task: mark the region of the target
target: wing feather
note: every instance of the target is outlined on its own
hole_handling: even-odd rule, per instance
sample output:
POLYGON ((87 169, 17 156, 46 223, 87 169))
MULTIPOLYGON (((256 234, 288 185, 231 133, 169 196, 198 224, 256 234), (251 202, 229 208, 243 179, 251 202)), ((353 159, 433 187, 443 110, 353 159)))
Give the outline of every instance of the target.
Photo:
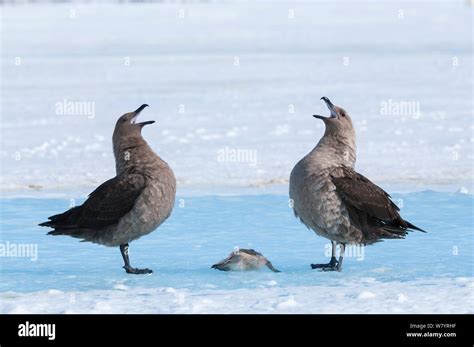
POLYGON ((381 238, 404 238, 408 229, 423 230, 406 221, 400 216, 398 206, 391 199, 390 195, 381 188, 374 184, 369 179, 350 168, 342 167, 342 170, 338 170, 337 176, 330 176, 337 192, 347 208, 351 222, 354 226, 362 231, 367 241, 374 241, 381 238))
POLYGON ((100 229, 104 227, 118 223, 120 219, 132 209, 138 197, 146 185, 146 177, 140 174, 130 174, 126 175, 119 175, 105 182, 98 187, 91 193, 86 201, 80 206, 75 207, 63 213, 49 217, 49 221, 41 224, 41 226, 47 226, 59 229, 100 229))

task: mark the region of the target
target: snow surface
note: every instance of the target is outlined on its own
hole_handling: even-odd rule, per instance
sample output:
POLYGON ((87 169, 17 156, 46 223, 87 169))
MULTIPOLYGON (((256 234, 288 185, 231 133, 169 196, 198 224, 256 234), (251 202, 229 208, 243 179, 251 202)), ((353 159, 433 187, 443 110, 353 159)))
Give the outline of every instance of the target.
POLYGON ((342 1, 224 4, 126 4, 122 5, 62 4, 2 6, 2 104, 0 150, 2 169, 0 184, 3 191, 58 188, 63 189, 92 188, 114 174, 110 137, 117 117, 147 102, 151 107, 142 114, 143 119, 154 119, 158 122, 144 130, 145 137, 174 168, 180 187, 203 187, 203 191, 212 186, 258 187, 287 183, 289 174, 296 161, 312 148, 323 133, 323 123, 310 116, 316 113, 328 114, 319 98, 324 95, 347 109, 352 116, 358 136, 358 169, 379 183, 408 185, 416 190, 433 189, 437 186, 465 186, 470 193, 473 173, 472 74, 472 8, 464 1, 428 2, 369 1, 365 3, 342 1), (218 161, 219 150, 226 148, 256 150, 257 165, 218 161), (56 114, 56 104, 65 100, 92 102, 95 106, 95 116, 56 114), (390 100, 420 103, 420 114, 382 114, 382 104, 390 100))
POLYGON ((0 256, 0 313, 361 313, 474 313, 473 208, 472 26, 473 9, 464 1, 367 1, 365 6, 347 1, 279 2, 231 4, 54 4, 1 6, 0 246, 30 244, 38 250, 36 262, 27 257, 0 256), (309 263, 326 262, 327 240, 315 236, 296 220, 288 204, 287 186, 290 169, 321 137, 324 126, 310 115, 328 112, 319 98, 324 95, 350 112, 358 135, 358 170, 391 193, 405 218, 429 232, 410 234, 405 241, 385 241, 346 258, 343 273, 323 273, 310 269, 309 263), (144 130, 144 137, 174 169, 179 187, 175 210, 169 220, 153 233, 131 244, 132 265, 154 268, 152 276, 131 276, 124 273, 119 250, 85 243, 70 238, 45 236, 47 230, 36 226, 48 216, 82 202, 88 192, 115 174, 110 136, 117 117, 145 103, 151 104, 141 117, 158 121, 144 130), (269 258, 282 273, 267 272, 223 273, 209 268, 236 246, 256 249, 269 258), (56 112, 56 104, 65 101, 94 103, 94 117, 84 114, 65 115, 56 112), (416 102, 421 114, 384 114, 381 106, 389 100, 416 102), (221 161, 218 154, 225 149, 256 152, 255 162, 221 161))
POLYGON ((466 277, 433 281, 412 281, 405 283, 383 283, 361 279, 359 283, 353 283, 349 286, 342 283, 337 288, 317 285, 311 286, 280 287, 276 284, 264 283, 257 289, 209 290, 191 291, 187 289, 164 288, 137 288, 131 289, 125 286, 119 286, 112 290, 94 290, 86 292, 65 292, 53 290, 36 292, 29 294, 10 292, 0 293, 0 298, 4 303, 3 312, 18 314, 25 313, 164 313, 290 313, 405 313, 474 313, 474 282, 466 277))
POLYGON ((194 197, 178 196, 177 205, 170 219, 155 232, 131 244, 131 259, 134 266, 151 267, 155 272, 150 276, 132 276, 124 273, 119 250, 77 241, 68 237, 45 236, 47 229, 35 226, 48 215, 67 208, 70 199, 4 199, 0 201, 2 242, 37 245, 37 261, 31 261, 29 257, 1 257, 0 313, 41 312, 186 312, 190 313, 213 312, 253 312, 257 313, 288 312, 377 313, 440 312, 445 313, 474 312, 474 282, 472 194, 426 192, 394 195, 394 200, 402 206, 403 216, 429 233, 412 232, 405 240, 387 241, 348 253, 341 273, 325 273, 310 269, 311 263, 328 261, 328 241, 307 230, 294 216, 288 205, 288 197, 281 195, 258 195, 194 197), (255 272, 220 272, 209 267, 227 255, 234 247, 253 248, 263 253, 282 273, 274 273, 265 269, 255 272))

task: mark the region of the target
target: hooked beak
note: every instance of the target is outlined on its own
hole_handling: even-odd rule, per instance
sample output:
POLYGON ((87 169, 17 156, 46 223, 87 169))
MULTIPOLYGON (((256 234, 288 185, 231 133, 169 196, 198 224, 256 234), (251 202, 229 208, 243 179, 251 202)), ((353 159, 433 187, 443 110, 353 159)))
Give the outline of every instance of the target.
POLYGON ((134 116, 132 119, 132 123, 138 125, 142 127, 146 125, 155 123, 155 121, 148 121, 137 123, 136 122, 136 120, 138 116, 144 108, 149 107, 149 105, 148 104, 144 104, 139 107, 139 108, 134 111, 134 116))
POLYGON ((134 111, 135 115, 137 115, 145 108, 150 106, 147 104, 142 104, 138 109, 134 111))
POLYGON ((312 116, 319 119, 326 120, 332 118, 337 118, 337 112, 336 112, 334 104, 326 97, 325 96, 321 98, 326 104, 326 105, 330 111, 331 115, 329 117, 325 117, 320 115, 314 115, 312 116))

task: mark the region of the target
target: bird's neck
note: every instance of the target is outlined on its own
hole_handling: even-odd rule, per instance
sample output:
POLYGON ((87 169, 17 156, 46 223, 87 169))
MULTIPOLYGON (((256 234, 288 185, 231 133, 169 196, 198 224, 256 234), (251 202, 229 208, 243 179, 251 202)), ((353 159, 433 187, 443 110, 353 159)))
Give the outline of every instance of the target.
POLYGON ((319 162, 332 166, 345 166, 353 168, 356 161, 356 145, 355 136, 346 136, 339 134, 329 133, 331 134, 325 133, 316 146, 310 153, 309 156, 313 156, 324 159, 319 162))
POLYGON ((114 142, 113 147, 116 164, 116 175, 126 173, 134 173, 135 171, 152 176, 157 169, 162 163, 166 165, 152 149, 144 139, 141 137, 131 137, 124 140, 114 142))

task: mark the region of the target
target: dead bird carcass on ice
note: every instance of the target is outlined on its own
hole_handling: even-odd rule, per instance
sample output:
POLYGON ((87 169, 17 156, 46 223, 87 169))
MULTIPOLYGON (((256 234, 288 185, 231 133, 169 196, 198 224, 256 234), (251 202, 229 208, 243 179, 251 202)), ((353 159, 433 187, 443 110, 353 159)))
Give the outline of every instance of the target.
POLYGON ((281 272, 274 268, 271 262, 267 259, 260 253, 252 249, 239 249, 232 252, 228 257, 216 264, 212 265, 212 268, 224 271, 246 271, 257 270, 264 266, 268 267, 271 271, 276 272, 281 272))

